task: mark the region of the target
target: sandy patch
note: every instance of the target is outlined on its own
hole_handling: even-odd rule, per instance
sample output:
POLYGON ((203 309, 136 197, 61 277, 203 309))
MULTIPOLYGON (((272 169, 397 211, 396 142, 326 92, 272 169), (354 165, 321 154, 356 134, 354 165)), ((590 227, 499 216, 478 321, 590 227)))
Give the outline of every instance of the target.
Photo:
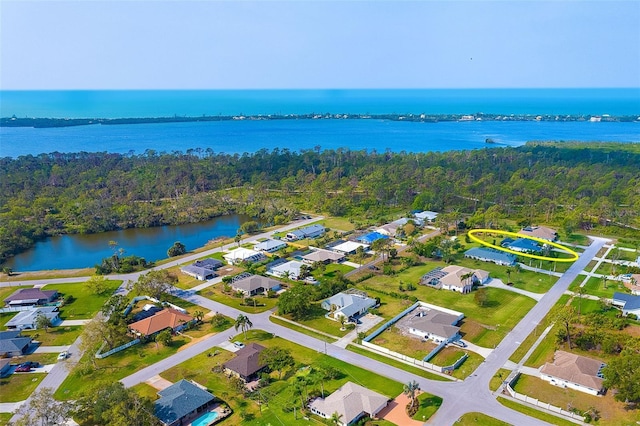
POLYGON ((217 333, 211 333, 199 338, 191 338, 190 342, 180 347, 177 352, 179 352, 195 344, 216 334, 217 333))

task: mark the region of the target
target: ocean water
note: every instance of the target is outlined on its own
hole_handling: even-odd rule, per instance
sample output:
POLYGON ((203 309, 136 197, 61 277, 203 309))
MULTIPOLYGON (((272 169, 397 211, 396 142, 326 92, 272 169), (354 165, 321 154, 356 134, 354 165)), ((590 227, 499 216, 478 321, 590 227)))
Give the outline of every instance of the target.
MULTIPOLYGON (((287 149, 295 151, 313 148, 421 152, 486 148, 485 139, 491 138, 500 146, 518 146, 532 140, 562 140, 640 142, 640 122, 569 122, 531 121, 509 122, 487 121, 426 123, 379 120, 292 120, 279 120, 166 123, 122 125, 96 125, 45 129, 0 127, 0 157, 10 157, 55 152, 108 152, 141 154, 148 150, 169 152, 198 149, 235 154, 251 153, 261 149, 287 149)), ((336 113, 361 114, 472 114, 480 112, 491 114, 531 114, 640 116, 640 88, 630 89, 547 89, 359 90, 139 91, 0 91, 0 117, 115 118, 177 116, 336 113)))
POLYGON ((0 117, 98 118, 163 117, 179 116, 283 114, 336 113, 382 114, 386 113, 471 114, 479 112, 501 114, 543 114, 640 115, 640 88, 625 89, 437 89, 349 90, 266 90, 106 91, 0 91, 0 117))

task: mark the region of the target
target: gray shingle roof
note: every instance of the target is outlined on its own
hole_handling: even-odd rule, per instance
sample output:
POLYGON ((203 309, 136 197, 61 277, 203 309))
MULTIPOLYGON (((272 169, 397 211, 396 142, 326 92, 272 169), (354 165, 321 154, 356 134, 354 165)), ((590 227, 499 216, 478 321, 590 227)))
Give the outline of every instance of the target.
POLYGON ((183 379, 161 391, 157 392, 161 398, 155 401, 155 414, 160 420, 166 424, 170 424, 183 417, 200 407, 205 405, 214 400, 214 395, 183 379))
POLYGON ((640 296, 637 296, 629 294, 619 292, 615 292, 612 299, 624 302, 624 310, 631 310, 640 309, 640 296))
POLYGON ((504 263, 510 264, 516 261, 516 257, 512 254, 491 249, 474 247, 470 249, 465 252, 465 256, 476 257, 493 261, 498 261, 504 263))
POLYGON ((16 338, 0 340, 0 354, 11 353, 16 352, 20 352, 31 343, 32 339, 29 337, 19 337, 16 338))
POLYGON ((224 367, 237 373, 244 377, 248 377, 265 367, 265 365, 260 363, 259 358, 260 353, 266 348, 256 343, 250 343, 243 348, 237 351, 235 357, 223 365, 224 367))

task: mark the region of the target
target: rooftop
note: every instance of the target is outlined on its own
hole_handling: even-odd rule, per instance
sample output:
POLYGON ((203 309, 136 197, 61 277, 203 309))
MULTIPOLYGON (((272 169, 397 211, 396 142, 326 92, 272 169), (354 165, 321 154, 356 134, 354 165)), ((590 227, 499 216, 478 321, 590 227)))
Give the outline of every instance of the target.
POLYGON ((190 382, 183 379, 157 393, 161 397, 155 401, 155 406, 154 413, 160 420, 166 424, 170 424, 182 418, 204 405, 214 400, 214 395, 204 390, 190 382))
POLYGON ((540 370, 542 374, 546 374, 552 376, 594 389, 601 389, 603 385, 603 381, 600 371, 605 364, 600 361, 571 353, 562 351, 556 351, 554 355, 554 359, 552 363, 546 363, 540 370))

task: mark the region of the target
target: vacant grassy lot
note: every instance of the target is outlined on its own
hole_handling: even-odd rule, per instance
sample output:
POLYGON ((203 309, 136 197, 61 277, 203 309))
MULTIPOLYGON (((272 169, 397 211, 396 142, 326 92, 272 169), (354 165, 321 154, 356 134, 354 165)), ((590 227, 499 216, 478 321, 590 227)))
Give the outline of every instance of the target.
POLYGON ((201 290, 198 294, 207 298, 243 311, 249 313, 260 313, 274 308, 277 304, 277 298, 269 298, 265 296, 257 296, 250 298, 255 302, 255 306, 253 303, 247 306, 244 299, 231 294, 227 294, 223 292, 223 284, 219 283, 201 290))
POLYGON ((392 326, 376 337, 371 343, 378 345, 395 352, 403 354, 418 360, 422 360, 426 356, 437 346, 433 341, 424 341, 416 336, 414 337, 404 335, 401 330, 394 326, 392 326))
POLYGON ((73 301, 62 306, 60 310, 60 316, 63 320, 68 319, 89 319, 93 318, 103 305, 104 303, 122 283, 122 281, 112 280, 107 280, 108 289, 102 295, 96 295, 84 283, 64 284, 51 284, 44 287, 43 290, 57 290, 63 297, 68 295, 73 296, 73 301))
POLYGON ((482 362, 483 362, 484 358, 478 354, 469 351, 465 351, 459 348, 452 346, 448 346, 439 352, 430 362, 443 367, 452 365, 466 353, 467 353, 468 357, 458 368, 452 371, 452 376, 461 379, 465 378, 475 371, 482 362))
POLYGON ((346 231, 351 231, 355 229, 354 224, 350 222, 347 218, 341 217, 328 217, 322 221, 316 222, 322 225, 333 230, 346 231))
POLYGON ((205 353, 192 358, 175 367, 163 372, 161 376, 173 382, 183 378, 194 380, 203 385, 231 406, 235 413, 226 420, 224 424, 234 425, 242 423, 242 418, 252 418, 250 425, 284 424, 289 425, 308 424, 308 421, 302 419, 298 410, 298 419, 294 419, 293 406, 297 405, 300 409, 300 397, 294 394, 292 384, 300 377, 306 377, 309 373, 307 366, 332 367, 338 371, 340 377, 307 386, 306 393, 319 395, 323 386, 326 394, 334 391, 349 380, 392 398, 402 393, 402 384, 388 379, 280 338, 273 338, 271 334, 258 330, 250 330, 247 341, 256 342, 266 347, 278 346, 290 350, 296 360, 296 367, 284 373, 282 380, 277 380, 277 373, 272 373, 272 382, 261 389, 262 397, 268 400, 268 407, 263 407, 261 412, 256 402, 242 396, 235 391, 224 374, 211 372, 212 368, 229 360, 234 355, 221 349, 216 356, 209 356, 205 353))
POLYGON ((612 298, 614 293, 618 291, 624 291, 625 288, 622 282, 618 281, 613 281, 607 280, 605 289, 605 282, 603 279, 595 277, 590 277, 586 284, 585 284, 583 288, 586 294, 593 295, 602 298, 612 298))
POLYGON ((46 375, 46 373, 15 373, 7 377, 0 379, 0 403, 9 402, 15 402, 22 401, 28 398, 46 375))
POLYGON ((82 326, 66 326, 64 327, 51 327, 46 331, 41 329, 37 330, 26 330, 21 333, 25 336, 30 336, 35 340, 41 342, 41 346, 51 346, 70 345, 79 337, 82 332, 82 326))
POLYGON ((502 421, 478 412, 474 412, 472 413, 467 413, 460 418, 455 424, 457 426, 510 426, 509 424, 502 421))
POLYGON ((557 416, 544 412, 538 410, 532 407, 525 405, 519 403, 505 398, 498 397, 497 399, 501 404, 514 410, 522 413, 531 417, 539 419, 554 425, 563 426, 575 426, 575 423, 557 416))
POLYGON ((608 425, 630 425, 634 421, 638 420, 639 413, 638 410, 627 410, 624 403, 615 401, 611 392, 603 396, 596 396, 587 394, 576 390, 554 386, 538 378, 529 376, 521 375, 514 387, 516 391, 536 398, 543 402, 549 402, 564 409, 568 407, 572 407, 583 412, 593 407, 599 411, 601 416, 600 423, 608 425))
POLYGON ((34 353, 26 355, 12 358, 12 363, 20 363, 28 361, 37 362, 42 365, 55 364, 57 360, 58 353, 34 353))

